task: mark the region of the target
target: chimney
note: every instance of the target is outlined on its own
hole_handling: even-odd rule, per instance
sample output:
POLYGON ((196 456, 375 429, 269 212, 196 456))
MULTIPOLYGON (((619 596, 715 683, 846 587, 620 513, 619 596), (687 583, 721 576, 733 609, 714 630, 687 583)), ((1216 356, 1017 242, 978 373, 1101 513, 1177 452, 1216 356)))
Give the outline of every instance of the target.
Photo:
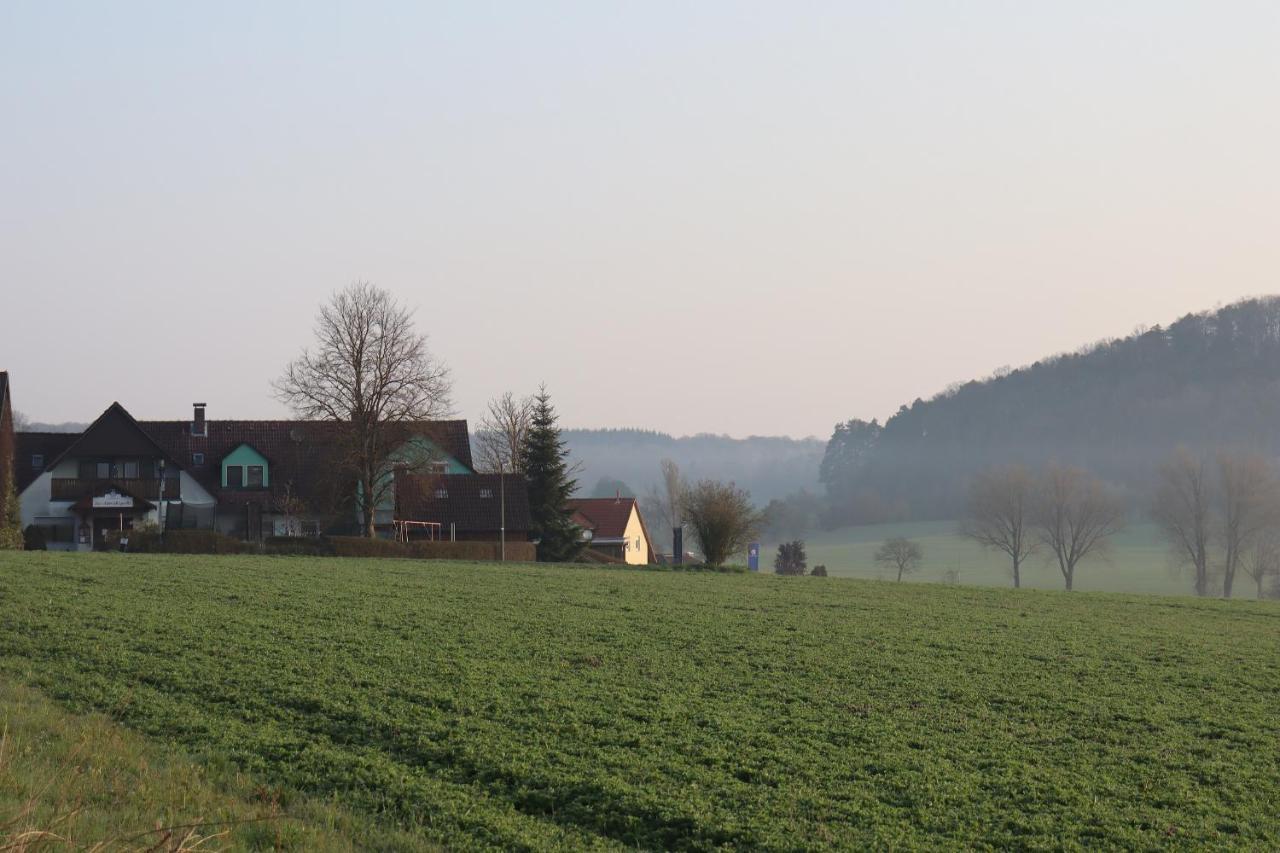
POLYGON ((193 403, 193 418, 191 432, 192 436, 203 436, 207 434, 206 429, 206 421, 205 416, 206 404, 202 402, 193 403))

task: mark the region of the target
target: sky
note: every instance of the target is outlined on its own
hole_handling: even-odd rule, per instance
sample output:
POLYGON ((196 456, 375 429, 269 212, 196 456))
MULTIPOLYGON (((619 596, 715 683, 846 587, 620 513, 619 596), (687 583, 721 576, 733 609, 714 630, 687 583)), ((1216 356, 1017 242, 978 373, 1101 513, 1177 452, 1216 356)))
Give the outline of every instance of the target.
POLYGON ((823 2, 89 3, 5 1, 0 8, 0 368, 11 371, 15 406, 37 421, 90 420, 115 399, 141 418, 184 418, 198 399, 214 418, 285 417, 269 383, 310 339, 317 305, 354 279, 373 281, 413 308, 434 352, 452 368, 457 415, 476 420, 489 397, 546 384, 567 427, 644 427, 681 434, 828 436, 837 420, 879 417, 955 383, 1250 295, 1279 292, 1280 246, 1280 5, 1273 2, 823 2))

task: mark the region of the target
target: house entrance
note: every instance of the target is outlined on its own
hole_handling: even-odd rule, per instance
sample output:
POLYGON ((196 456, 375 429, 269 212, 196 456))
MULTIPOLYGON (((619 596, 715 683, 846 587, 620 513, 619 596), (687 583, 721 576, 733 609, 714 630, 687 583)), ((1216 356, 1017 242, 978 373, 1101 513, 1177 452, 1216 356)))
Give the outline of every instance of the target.
POLYGON ((132 515, 116 513, 108 515, 95 515, 93 519, 93 543, 100 548, 107 540, 108 534, 122 530, 132 530, 134 522, 132 515))

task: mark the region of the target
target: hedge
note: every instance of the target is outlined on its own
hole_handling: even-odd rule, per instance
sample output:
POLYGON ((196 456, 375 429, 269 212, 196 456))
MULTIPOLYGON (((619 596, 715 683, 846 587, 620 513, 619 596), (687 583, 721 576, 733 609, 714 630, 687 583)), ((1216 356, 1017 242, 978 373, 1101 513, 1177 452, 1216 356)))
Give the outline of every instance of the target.
MULTIPOLYGON (((336 555, 347 557, 379 557, 489 561, 498 561, 501 551, 499 543, 478 541, 420 541, 404 543, 391 540, 356 537, 328 537, 336 555)), ((507 542, 506 547, 506 557, 507 561, 531 562, 536 559, 536 545, 528 542, 507 542)))
MULTIPOLYGON (((498 561, 501 551, 497 542, 466 541, 457 542, 423 541, 404 543, 392 540, 345 536, 323 537, 268 537, 261 543, 245 542, 214 530, 171 530, 161 539, 158 531, 137 530, 123 532, 128 538, 127 551, 143 553, 211 554, 264 554, 288 556, 339 557, 356 557, 498 561)), ((507 561, 528 562, 536 561, 536 547, 533 543, 516 541, 506 544, 507 561)), ((120 534, 114 533, 101 547, 117 549, 120 534)))

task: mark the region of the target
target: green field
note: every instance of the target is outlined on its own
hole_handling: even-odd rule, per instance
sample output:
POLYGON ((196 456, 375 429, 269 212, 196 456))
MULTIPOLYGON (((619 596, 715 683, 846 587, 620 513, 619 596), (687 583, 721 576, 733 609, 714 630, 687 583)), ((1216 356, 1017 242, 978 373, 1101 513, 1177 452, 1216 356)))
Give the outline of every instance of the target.
MULTIPOLYGON (((913 581, 940 582, 953 570, 961 584, 991 586, 1012 586, 1008 557, 999 552, 987 551, 957 534, 957 523, 944 521, 860 526, 812 534, 805 537, 809 565, 825 564, 832 576, 873 579, 894 577, 874 564, 873 555, 879 544, 888 537, 905 536, 921 542, 926 557, 918 573, 908 578, 913 581)), ((1168 548, 1153 524, 1135 524, 1114 538, 1107 553, 1079 565, 1076 580, 1076 590, 1191 595, 1193 582, 1171 562, 1168 548)), ((1023 565, 1023 586, 1036 589, 1063 589, 1063 579, 1056 566, 1039 554, 1023 565)), ((770 571, 777 541, 767 541, 762 552, 762 571, 770 571)), ((1236 591, 1239 597, 1252 597, 1253 589, 1247 582, 1236 591)))
MULTIPOLYGON (((1043 847, 1280 846, 1280 604, 1233 602, 766 576, 670 573, 620 569, 297 558, 0 554, 0 676, 33 685, 74 712, 102 711, 133 730, 210 766, 231 766, 277 791, 325 802, 448 847, 583 848, 1043 847)), ((388 850, 409 845, 400 834, 385 841, 388 850)))

